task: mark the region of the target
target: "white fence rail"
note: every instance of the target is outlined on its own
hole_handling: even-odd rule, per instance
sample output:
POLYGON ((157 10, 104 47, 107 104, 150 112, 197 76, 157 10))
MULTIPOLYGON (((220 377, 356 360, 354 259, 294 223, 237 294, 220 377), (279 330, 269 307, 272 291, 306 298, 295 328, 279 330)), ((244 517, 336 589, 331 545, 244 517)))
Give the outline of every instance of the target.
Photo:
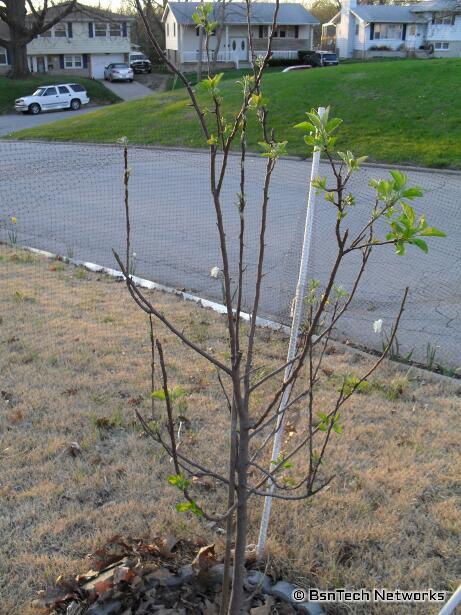
MULTIPOLYGON (((272 50, 272 58, 277 59, 290 59, 296 60, 298 57, 298 50, 272 50)), ((267 51, 257 51, 256 54, 259 57, 263 57, 267 51)))
MULTIPOLYGON (((237 53, 231 50, 225 49, 218 51, 217 62, 233 63, 237 69, 240 62, 249 61, 246 59, 239 57, 237 53)), ((296 60, 298 57, 298 50, 276 50, 272 52, 272 57, 276 59, 285 59, 296 60)), ((181 63, 195 63, 199 62, 200 55, 200 51, 183 51, 181 54, 181 63)), ((202 62, 206 63, 208 61, 208 57, 206 51, 202 51, 202 62)), ((263 57, 267 51, 256 51, 255 53, 257 57, 263 57)), ((209 50, 209 57, 211 61, 213 57, 213 51, 209 50)))
MULTIPOLYGON (((237 67, 238 63, 238 59, 236 56, 236 54, 228 50, 219 50, 217 56, 217 61, 219 62, 234 63, 237 67)), ((200 55, 200 51, 183 51, 181 55, 181 63, 195 63, 199 61, 200 55)), ((202 51, 202 62, 206 63, 208 60, 208 56, 206 51, 202 51)), ((213 58, 213 53, 214 53, 211 49, 209 52, 209 56, 210 62, 213 58)))

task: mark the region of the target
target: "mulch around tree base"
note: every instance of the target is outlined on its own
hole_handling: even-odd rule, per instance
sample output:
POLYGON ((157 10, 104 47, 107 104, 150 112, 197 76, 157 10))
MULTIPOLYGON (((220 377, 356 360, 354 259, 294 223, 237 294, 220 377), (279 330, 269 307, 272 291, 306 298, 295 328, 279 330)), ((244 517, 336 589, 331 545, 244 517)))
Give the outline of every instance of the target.
MULTIPOLYGON (((103 547, 89 556, 90 570, 73 578, 58 577, 54 586, 40 592, 33 604, 44 613, 74 615, 145 615, 153 613, 160 615, 172 614, 185 615, 192 614, 214 615, 219 613, 224 564, 216 556, 214 545, 207 545, 202 541, 179 540, 173 537, 156 538, 150 543, 137 539, 128 539, 114 535, 103 547)), ((293 606, 263 592, 263 587, 246 583, 245 596, 246 600, 244 612, 253 615, 263 615, 271 613, 289 614, 297 612, 293 606)), ((247 561, 247 572, 256 571, 257 565, 254 555, 249 554, 247 561)), ((262 578, 268 578, 262 573, 257 573, 262 578)))

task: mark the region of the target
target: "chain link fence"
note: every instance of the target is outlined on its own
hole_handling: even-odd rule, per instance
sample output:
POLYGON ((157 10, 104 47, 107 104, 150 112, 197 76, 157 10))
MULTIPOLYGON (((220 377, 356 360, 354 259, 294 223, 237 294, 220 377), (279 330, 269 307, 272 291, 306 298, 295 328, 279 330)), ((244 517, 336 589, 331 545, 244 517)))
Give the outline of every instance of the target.
MULTIPOLYGON (((461 174, 448 172, 407 170, 410 182, 423 188, 426 194, 414 204, 418 213, 426 213, 429 223, 448 232, 447 239, 429 239, 429 255, 410 247, 406 256, 398 257, 391 246, 377 248, 371 258, 365 275, 347 314, 339 321, 335 333, 336 339, 367 348, 381 350, 385 335, 390 330, 406 285, 411 288, 393 353, 453 373, 461 366, 461 174), (373 333, 373 321, 383 319, 383 333, 373 333)), ((1 215, 5 222, 0 230, 0 239, 3 243, 36 248, 71 258, 117 268, 112 249, 123 253, 125 241, 123 154, 120 146, 58 143, 5 141, 0 143, 2 173, 0 177, 1 215)), ((221 283, 210 276, 211 267, 221 265, 214 210, 209 191, 209 160, 207 152, 131 146, 129 152, 131 175, 129 185, 132 231, 133 271, 136 275, 216 301, 222 301, 221 283)), ((285 324, 290 324, 290 310, 297 278, 301 251, 310 167, 308 162, 284 159, 279 161, 272 182, 266 241, 266 262, 260 315, 285 324)), ((248 156, 246 188, 247 192, 244 305, 249 310, 253 298, 251 292, 256 270, 259 232, 259 216, 265 161, 257 156, 248 156)), ((333 225, 335 213, 330 205, 318 196, 314 218, 314 230, 309 262, 309 277, 326 281, 335 253, 333 225)), ((224 212, 231 265, 235 278, 238 259, 239 214, 236 206, 239 190, 239 158, 231 156, 223 191, 224 212)), ((370 179, 387 176, 386 168, 367 166, 352 178, 350 188, 357 201, 346 222, 353 232, 363 222, 373 203, 373 192, 369 185, 370 179)), ((360 262, 350 255, 339 272, 337 282, 349 290, 360 262)), ((328 166, 321 164, 321 174, 329 174, 328 166)))

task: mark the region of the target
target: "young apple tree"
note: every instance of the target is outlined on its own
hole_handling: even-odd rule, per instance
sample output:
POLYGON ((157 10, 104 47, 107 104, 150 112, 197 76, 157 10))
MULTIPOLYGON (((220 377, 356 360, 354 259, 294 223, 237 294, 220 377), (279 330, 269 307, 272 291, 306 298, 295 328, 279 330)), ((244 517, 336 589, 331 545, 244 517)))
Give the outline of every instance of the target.
MULTIPOLYGON (((403 172, 393 170, 387 179, 373 180, 374 197, 357 233, 348 228, 348 212, 355 202, 348 190, 349 179, 358 171, 365 158, 355 156, 349 151, 335 151, 335 141, 342 120, 330 117, 328 108, 322 116, 311 110, 297 128, 304 134, 307 152, 318 151, 329 164, 332 180, 322 176, 315 178, 313 186, 335 212, 334 237, 331 248, 335 256, 326 284, 311 279, 304 301, 305 306, 303 322, 293 359, 278 366, 262 376, 254 369, 257 338, 257 321, 264 282, 267 222, 273 173, 279 160, 287 152, 287 141, 278 140, 270 127, 270 109, 263 95, 263 77, 272 50, 272 34, 276 28, 279 5, 275 2, 273 20, 264 57, 257 58, 252 41, 250 7, 247 1, 247 23, 251 68, 239 81, 240 101, 238 109, 226 116, 220 82, 223 74, 213 74, 211 53, 206 78, 202 81, 198 95, 181 71, 171 63, 152 32, 138 0, 137 7, 154 50, 168 67, 184 84, 209 151, 209 188, 218 231, 221 262, 213 267, 211 275, 221 283, 225 308, 223 335, 228 346, 228 359, 220 358, 179 329, 168 315, 163 313, 135 283, 131 274, 131 227, 130 223, 128 145, 124 139, 125 175, 126 250, 124 256, 115 254, 132 298, 143 311, 178 337, 184 345, 215 369, 223 397, 225 417, 228 421, 227 470, 197 458, 184 445, 178 446, 175 415, 175 398, 179 393, 169 386, 167 361, 158 330, 152 336, 152 356, 156 349, 162 377, 162 388, 152 393, 165 405, 165 419, 152 423, 138 413, 146 432, 171 455, 174 471, 168 480, 183 494, 177 509, 226 525, 224 562, 225 570, 220 610, 222 614, 239 614, 243 608, 246 549, 249 542, 248 528, 249 506, 269 496, 288 502, 311 498, 331 483, 333 477, 326 473, 323 462, 336 437, 342 433, 341 412, 353 394, 361 391, 370 375, 381 364, 393 343, 409 290, 403 294, 387 346, 371 368, 360 376, 344 378, 339 384, 335 401, 328 407, 319 404, 318 380, 323 360, 332 341, 333 330, 354 299, 371 254, 376 250, 394 249, 398 259, 409 248, 427 252, 426 237, 443 237, 442 232, 428 225, 425 217, 416 215, 412 202, 422 194, 420 188, 409 186, 403 172), (247 185, 251 180, 246 163, 248 126, 259 125, 261 154, 265 161, 264 178, 260 197, 258 255, 250 304, 250 320, 248 326, 242 326, 243 292, 247 272, 245 260, 247 185), (223 188, 232 147, 238 150, 240 172, 236 214, 239 226, 237 263, 231 263, 223 209, 223 188), (297 433, 274 460, 269 464, 272 439, 294 412, 302 417, 297 433), (193 478, 211 478, 216 484, 216 504, 210 512, 201 500, 193 478), (359 256, 354 282, 346 290, 337 282, 339 267, 354 254, 359 256), (264 387, 271 392, 269 401, 262 404, 260 392, 264 387)), ((202 4, 194 19, 205 32, 205 48, 208 52, 210 39, 217 26, 210 4, 202 4)))

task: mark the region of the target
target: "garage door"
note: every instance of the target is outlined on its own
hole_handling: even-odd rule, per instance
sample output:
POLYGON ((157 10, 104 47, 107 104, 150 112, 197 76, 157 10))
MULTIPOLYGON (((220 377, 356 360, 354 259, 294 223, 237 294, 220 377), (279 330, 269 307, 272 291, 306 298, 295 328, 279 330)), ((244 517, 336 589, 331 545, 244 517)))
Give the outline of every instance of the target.
POLYGON ((124 54, 91 54, 91 77, 98 79, 104 79, 104 67, 111 63, 118 62, 124 62, 124 54))

